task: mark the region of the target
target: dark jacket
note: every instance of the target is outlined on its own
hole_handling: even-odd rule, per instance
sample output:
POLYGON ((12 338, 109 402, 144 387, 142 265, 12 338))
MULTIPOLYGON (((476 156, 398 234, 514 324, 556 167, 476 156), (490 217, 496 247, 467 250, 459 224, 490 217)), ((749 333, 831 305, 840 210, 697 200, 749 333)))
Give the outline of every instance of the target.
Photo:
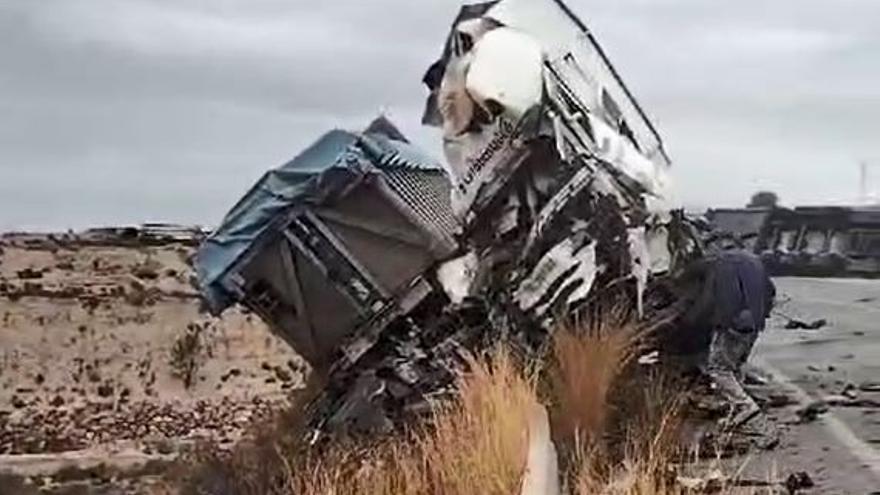
POLYGON ((743 250, 733 250, 720 253, 707 260, 707 267, 702 290, 694 304, 685 317, 686 324, 708 330, 716 328, 733 328, 743 331, 762 331, 765 327, 765 321, 770 315, 776 291, 760 259, 753 254, 743 250))

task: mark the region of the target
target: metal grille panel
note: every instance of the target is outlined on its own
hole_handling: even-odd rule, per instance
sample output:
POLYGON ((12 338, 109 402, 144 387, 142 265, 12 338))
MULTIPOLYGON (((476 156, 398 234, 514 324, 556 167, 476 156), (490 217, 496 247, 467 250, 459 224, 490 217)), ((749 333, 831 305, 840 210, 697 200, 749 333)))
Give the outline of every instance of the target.
POLYGON ((443 172, 435 170, 420 170, 407 167, 394 167, 382 169, 390 187, 407 205, 411 207, 422 222, 433 227, 452 242, 460 228, 452 212, 450 201, 450 193, 451 185, 443 172))

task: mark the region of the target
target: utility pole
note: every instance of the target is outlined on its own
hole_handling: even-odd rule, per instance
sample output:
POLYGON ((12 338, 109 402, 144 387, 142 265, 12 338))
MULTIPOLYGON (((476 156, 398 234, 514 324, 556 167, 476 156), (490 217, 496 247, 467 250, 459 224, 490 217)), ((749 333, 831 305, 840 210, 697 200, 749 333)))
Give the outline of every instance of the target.
POLYGON ((869 200, 868 195, 868 165, 867 161, 860 161, 860 170, 859 193, 859 202, 863 204, 867 204, 869 200))

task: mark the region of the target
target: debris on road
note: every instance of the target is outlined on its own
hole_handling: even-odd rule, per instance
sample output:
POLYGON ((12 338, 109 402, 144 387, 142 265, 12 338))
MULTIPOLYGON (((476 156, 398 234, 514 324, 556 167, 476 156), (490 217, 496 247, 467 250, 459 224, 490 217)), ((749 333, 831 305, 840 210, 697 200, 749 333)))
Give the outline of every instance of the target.
POLYGON ((690 493, 712 493, 719 492, 726 484, 730 483, 730 479, 726 476, 719 469, 714 469, 706 475, 701 477, 685 476, 677 476, 676 481, 679 486, 690 493))
POLYGON ((868 381, 870 382, 865 382, 859 385, 859 390, 866 392, 875 392, 880 393, 880 382, 872 381, 868 381))
POLYGON ((847 383, 844 387, 845 388, 841 391, 841 395, 849 399, 854 399, 858 398, 858 389, 855 385, 851 383, 847 383))
POLYGON ((789 494, 793 495, 798 493, 803 490, 815 487, 815 483, 807 472, 799 472, 789 475, 784 484, 789 494))
POLYGON ((753 490, 760 488, 770 489, 773 494, 780 489, 784 489, 788 494, 795 495, 802 492, 802 490, 816 487, 808 473, 801 471, 793 473, 783 480, 746 479, 727 476, 718 469, 714 469, 706 475, 701 477, 685 476, 677 476, 676 484, 688 493, 720 493, 726 488, 739 488, 753 490))
POLYGON ((829 412, 831 407, 856 408, 880 408, 880 401, 866 398, 854 397, 850 394, 843 394, 839 395, 829 395, 817 400, 811 402, 805 406, 800 408, 796 412, 800 423, 808 423, 814 421, 823 415, 829 412))
POLYGON ((845 407, 868 408, 873 408, 880 407, 880 401, 872 399, 862 398, 855 397, 855 398, 845 395, 831 395, 823 397, 821 401, 828 406, 833 407, 845 407))
POLYGON ((818 400, 812 402, 804 407, 800 408, 796 412, 801 423, 813 422, 829 411, 829 404, 822 400, 818 400))
POLYGON ((769 395, 764 403, 768 408, 782 408, 797 404, 797 402, 794 398, 787 394, 783 393, 774 393, 769 395))
POLYGON ((828 321, 825 319, 819 319, 808 322, 796 319, 789 319, 783 328, 791 330, 795 329, 812 330, 817 330, 822 328, 828 325, 828 321))

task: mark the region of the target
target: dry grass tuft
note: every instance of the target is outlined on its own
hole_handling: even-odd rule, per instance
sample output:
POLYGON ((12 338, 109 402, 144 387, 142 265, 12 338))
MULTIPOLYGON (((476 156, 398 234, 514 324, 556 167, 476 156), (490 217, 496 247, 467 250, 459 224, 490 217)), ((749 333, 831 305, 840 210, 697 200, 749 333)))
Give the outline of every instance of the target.
POLYGON ((545 374, 550 385, 555 438, 560 448, 563 480, 572 494, 647 495, 680 493, 668 468, 679 454, 680 398, 675 386, 662 377, 643 374, 634 362, 642 348, 642 329, 622 318, 605 318, 601 323, 590 326, 568 325, 557 330, 552 343, 552 358, 545 374))
POLYGON ((629 325, 613 326, 600 325, 590 328, 568 325, 557 330, 552 343, 552 358, 547 370, 547 376, 551 387, 554 427, 557 438, 565 442, 594 444, 605 431, 606 423, 611 411, 610 407, 611 391, 623 371, 636 354, 636 330, 629 325))
POLYGON ((681 450, 679 443, 680 408, 675 394, 667 395, 670 391, 665 384, 649 383, 643 391, 633 390, 635 401, 645 403, 646 409, 632 412, 628 407, 616 426, 625 432, 621 435, 614 435, 614 445, 621 441, 620 454, 607 447, 603 450, 596 448, 591 452, 575 452, 571 457, 574 461, 567 471, 575 495, 599 494, 616 495, 675 495, 687 493, 676 481, 676 474, 670 467, 680 458, 681 450))
POLYGON ((531 414, 539 404, 535 387, 536 380, 530 377, 507 351, 499 348, 486 362, 475 361, 471 362, 471 372, 462 379, 459 386, 459 400, 447 405, 439 405, 433 429, 421 442, 421 453, 430 473, 431 484, 441 493, 453 495, 473 493, 507 495, 517 492, 524 471, 528 444, 528 425, 531 414))

